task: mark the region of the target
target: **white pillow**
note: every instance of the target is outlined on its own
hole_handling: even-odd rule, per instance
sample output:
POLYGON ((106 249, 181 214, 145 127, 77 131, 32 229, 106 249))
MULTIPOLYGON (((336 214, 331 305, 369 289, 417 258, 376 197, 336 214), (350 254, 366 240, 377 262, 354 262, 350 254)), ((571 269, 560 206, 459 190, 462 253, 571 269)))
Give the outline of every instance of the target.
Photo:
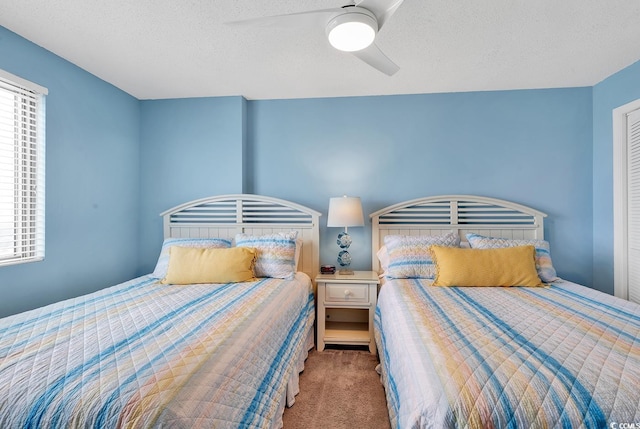
POLYGON ((380 277, 385 277, 387 274, 387 272, 389 264, 389 256, 387 247, 384 245, 380 247, 381 248, 377 251, 376 255, 380 263, 380 277))
POLYGON ((296 241, 296 245, 294 258, 295 262, 295 268, 296 272, 299 271, 299 260, 303 244, 303 240, 297 237, 296 241))

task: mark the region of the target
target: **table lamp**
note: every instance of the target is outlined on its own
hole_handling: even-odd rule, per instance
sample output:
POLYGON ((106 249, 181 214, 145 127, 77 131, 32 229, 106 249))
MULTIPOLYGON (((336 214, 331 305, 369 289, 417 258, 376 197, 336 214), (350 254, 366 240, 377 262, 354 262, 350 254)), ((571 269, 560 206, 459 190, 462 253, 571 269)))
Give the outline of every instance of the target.
POLYGON ((339 274, 346 275, 354 273, 349 268, 351 261, 351 256, 347 250, 353 241, 348 233, 348 227, 359 226, 364 226, 364 219, 361 201, 359 197, 347 197, 346 195, 342 197, 334 197, 330 198, 327 223, 327 227, 344 227, 344 232, 338 233, 337 243, 342 250, 338 253, 337 261, 342 268, 339 270, 339 274))

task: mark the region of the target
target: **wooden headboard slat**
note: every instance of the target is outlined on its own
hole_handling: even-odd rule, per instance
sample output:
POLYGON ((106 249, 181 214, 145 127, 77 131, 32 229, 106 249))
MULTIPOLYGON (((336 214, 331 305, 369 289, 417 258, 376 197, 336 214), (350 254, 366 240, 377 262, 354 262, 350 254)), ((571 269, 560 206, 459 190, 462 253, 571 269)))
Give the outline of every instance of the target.
POLYGON ((276 198, 251 194, 229 194, 200 199, 188 202, 161 213, 164 225, 164 237, 219 238, 234 239, 236 234, 243 233, 258 235, 281 232, 298 231, 298 238, 302 240, 302 247, 299 268, 313 279, 319 271, 319 219, 321 213, 296 203, 276 198))
POLYGON ((370 215, 372 222, 372 269, 379 272, 379 263, 376 253, 384 243, 384 237, 391 234, 414 235, 430 235, 443 234, 450 231, 459 234, 462 240, 466 242, 466 234, 475 232, 498 237, 517 239, 544 239, 544 218, 546 214, 526 206, 503 200, 487 197, 467 195, 445 195, 410 200, 386 207, 370 215))

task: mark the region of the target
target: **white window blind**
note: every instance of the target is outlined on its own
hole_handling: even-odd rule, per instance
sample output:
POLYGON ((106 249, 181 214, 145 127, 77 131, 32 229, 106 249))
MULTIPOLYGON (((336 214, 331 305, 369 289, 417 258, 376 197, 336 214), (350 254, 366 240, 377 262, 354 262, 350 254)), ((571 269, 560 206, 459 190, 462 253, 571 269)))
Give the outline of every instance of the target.
POLYGON ((640 110, 636 110, 628 114, 627 119, 627 192, 628 246, 628 296, 630 301, 640 303, 640 110))
POLYGON ((45 101, 46 89, 0 70, 0 266, 42 260, 44 256, 45 224, 45 101))

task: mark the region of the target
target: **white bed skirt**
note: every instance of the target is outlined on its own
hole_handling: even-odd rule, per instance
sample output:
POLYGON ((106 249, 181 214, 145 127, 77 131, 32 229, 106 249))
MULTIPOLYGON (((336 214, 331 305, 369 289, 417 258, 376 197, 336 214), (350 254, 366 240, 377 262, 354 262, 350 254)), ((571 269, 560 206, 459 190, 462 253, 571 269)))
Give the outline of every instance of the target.
POLYGON ((292 373, 287 384, 287 388, 279 403, 279 411, 276 415, 270 427, 279 429, 283 427, 283 422, 282 417, 284 412, 285 406, 290 407, 294 405, 296 395, 300 392, 299 383, 299 378, 300 374, 304 369, 304 365, 309 352, 313 348, 315 344, 314 340, 315 324, 311 323, 307 334, 306 345, 301 351, 295 360, 295 369, 292 373))

